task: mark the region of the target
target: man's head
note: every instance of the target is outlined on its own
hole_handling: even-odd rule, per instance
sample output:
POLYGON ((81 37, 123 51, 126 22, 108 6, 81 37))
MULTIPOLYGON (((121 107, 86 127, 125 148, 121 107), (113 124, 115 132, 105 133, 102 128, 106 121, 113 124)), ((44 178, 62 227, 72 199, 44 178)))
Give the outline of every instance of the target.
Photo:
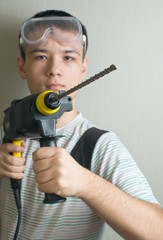
POLYGON ((83 59, 84 59, 88 46, 88 37, 87 32, 85 27, 78 19, 74 17, 70 14, 64 11, 56 10, 46 10, 48 11, 39 12, 29 19, 28 19, 23 23, 19 37, 19 47, 21 55, 24 61, 25 61, 25 55, 27 47, 34 44, 39 42, 39 41, 35 42, 33 41, 36 40, 40 40, 41 41, 40 42, 44 40, 50 36, 52 36, 57 39, 57 38, 64 42, 69 41, 77 41, 77 36, 81 41, 81 45, 83 49, 83 59), (67 32, 67 36, 66 34, 62 40, 62 34, 63 30, 67 32))
MULTIPOLYGON (((48 90, 52 90, 56 92, 60 90, 68 90, 81 82, 85 77, 87 69, 88 60, 85 56, 85 48, 87 49, 88 41, 85 47, 83 36, 84 34, 87 40, 87 34, 85 29, 76 18, 72 17, 70 14, 60 11, 51 10, 49 11, 41 12, 37 14, 32 18, 26 21, 22 28, 20 39, 21 45, 20 44, 21 54, 17 59, 18 65, 18 72, 22 79, 26 79, 28 84, 29 89, 32 94, 39 93, 48 90)), ((75 103, 76 92, 71 95, 75 103)))

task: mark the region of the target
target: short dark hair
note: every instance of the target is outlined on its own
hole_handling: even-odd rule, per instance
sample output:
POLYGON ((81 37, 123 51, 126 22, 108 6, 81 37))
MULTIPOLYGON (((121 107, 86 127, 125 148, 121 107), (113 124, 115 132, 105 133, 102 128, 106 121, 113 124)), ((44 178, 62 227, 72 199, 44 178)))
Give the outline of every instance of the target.
MULTIPOLYGON (((58 16, 65 17, 63 16, 71 17, 75 17, 67 12, 59 10, 47 10, 45 11, 41 11, 32 16, 31 18, 47 17, 50 16, 56 16, 60 17, 58 16)), ((86 52, 88 48, 88 36, 86 28, 82 23, 78 20, 81 24, 82 28, 82 32, 86 37, 86 46, 83 51, 83 59, 84 59, 86 52)), ((25 62, 25 53, 22 46, 21 46, 20 42, 21 32, 19 35, 19 48, 21 56, 25 62)))

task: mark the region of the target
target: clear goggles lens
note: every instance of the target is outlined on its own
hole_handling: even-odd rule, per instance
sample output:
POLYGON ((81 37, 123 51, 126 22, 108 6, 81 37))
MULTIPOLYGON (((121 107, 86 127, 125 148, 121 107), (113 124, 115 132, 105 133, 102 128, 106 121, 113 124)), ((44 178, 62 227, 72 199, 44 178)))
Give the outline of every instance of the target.
POLYGON ((46 42, 49 37, 52 37, 57 40, 64 42, 75 42, 75 41, 79 43, 80 47, 82 47, 85 45, 85 41, 86 37, 82 33, 82 27, 80 23, 76 18, 72 17, 44 17, 42 18, 33 18, 26 20, 23 24, 21 29, 21 33, 20 44, 25 45, 33 45, 40 44, 44 42, 46 42))

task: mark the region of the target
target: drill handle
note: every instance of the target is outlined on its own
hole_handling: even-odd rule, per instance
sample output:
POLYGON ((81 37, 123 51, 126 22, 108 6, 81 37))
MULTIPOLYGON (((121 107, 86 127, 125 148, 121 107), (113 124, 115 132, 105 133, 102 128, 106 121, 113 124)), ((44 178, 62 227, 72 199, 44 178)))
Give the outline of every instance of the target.
MULTIPOLYGON (((21 196, 20 198, 21 184, 22 180, 20 179, 10 179, 12 189, 13 189, 14 196, 17 208, 17 209, 21 209, 21 196)), ((19 152, 13 152, 12 155, 16 157, 21 157, 21 153, 19 152)), ((16 140, 14 141, 11 142, 17 145, 20 146, 21 146, 21 141, 19 140, 16 140)))
MULTIPOLYGON (((53 193, 45 193, 45 196, 44 203, 48 204, 59 203, 66 201, 66 198, 61 197, 53 193)), ((57 145, 56 146, 56 141, 55 137, 44 137, 40 139, 40 146, 43 147, 48 147, 46 146, 52 147, 56 147, 57 145)))

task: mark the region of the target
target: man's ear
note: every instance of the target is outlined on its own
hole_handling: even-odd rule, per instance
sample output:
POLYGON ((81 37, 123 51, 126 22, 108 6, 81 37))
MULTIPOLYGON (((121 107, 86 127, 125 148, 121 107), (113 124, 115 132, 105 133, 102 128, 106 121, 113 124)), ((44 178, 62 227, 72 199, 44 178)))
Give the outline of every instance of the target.
POLYGON ((82 74, 82 80, 84 80, 86 76, 88 64, 88 59, 86 56, 83 61, 83 65, 82 74))
POLYGON ((18 72, 20 76, 22 79, 26 79, 26 76, 24 66, 25 63, 22 57, 20 56, 18 56, 17 59, 17 66, 18 72))

